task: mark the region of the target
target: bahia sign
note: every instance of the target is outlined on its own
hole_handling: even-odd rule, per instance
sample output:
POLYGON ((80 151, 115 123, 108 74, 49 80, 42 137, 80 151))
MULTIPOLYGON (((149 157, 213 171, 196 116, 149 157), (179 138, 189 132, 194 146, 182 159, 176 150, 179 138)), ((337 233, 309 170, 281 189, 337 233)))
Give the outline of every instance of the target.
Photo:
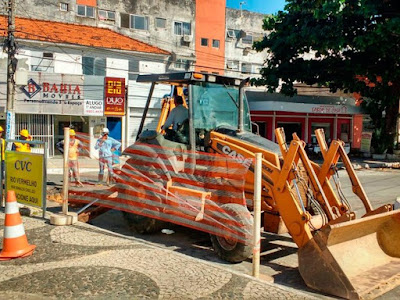
MULTIPOLYGON (((82 75, 62 74, 52 73, 30 72, 28 79, 27 84, 15 92, 15 110, 20 113, 35 114, 68 115, 75 115, 80 116, 84 115, 84 78, 82 75)), ((100 97, 98 100, 103 101, 100 97)))
POLYGON ((123 78, 105 77, 105 86, 104 115, 109 116, 121 116, 125 115, 125 79, 123 78))

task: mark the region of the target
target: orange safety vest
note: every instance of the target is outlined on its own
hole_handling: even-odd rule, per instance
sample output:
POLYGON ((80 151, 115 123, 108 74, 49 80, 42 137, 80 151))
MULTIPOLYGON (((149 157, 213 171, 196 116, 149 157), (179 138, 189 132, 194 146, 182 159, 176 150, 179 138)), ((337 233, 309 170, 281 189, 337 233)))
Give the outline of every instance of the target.
POLYGON ((68 153, 69 160, 76 160, 78 159, 79 151, 79 140, 76 139, 72 142, 74 143, 70 142, 68 153))
POLYGON ((19 152, 31 152, 31 149, 30 144, 26 143, 15 142, 14 144, 16 148, 16 151, 19 152))

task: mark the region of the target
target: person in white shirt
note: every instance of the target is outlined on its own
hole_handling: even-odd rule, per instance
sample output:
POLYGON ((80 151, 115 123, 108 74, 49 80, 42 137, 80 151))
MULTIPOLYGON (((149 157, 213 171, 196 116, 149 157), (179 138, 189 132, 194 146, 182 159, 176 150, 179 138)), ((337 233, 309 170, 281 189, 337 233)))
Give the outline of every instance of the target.
POLYGON ((177 95, 176 97, 175 95, 174 101, 176 106, 170 113, 163 127, 164 130, 169 128, 172 124, 173 126, 173 130, 176 131, 178 127, 178 124, 182 124, 187 118, 188 120, 188 110, 187 108, 183 106, 183 99, 182 97, 177 95))

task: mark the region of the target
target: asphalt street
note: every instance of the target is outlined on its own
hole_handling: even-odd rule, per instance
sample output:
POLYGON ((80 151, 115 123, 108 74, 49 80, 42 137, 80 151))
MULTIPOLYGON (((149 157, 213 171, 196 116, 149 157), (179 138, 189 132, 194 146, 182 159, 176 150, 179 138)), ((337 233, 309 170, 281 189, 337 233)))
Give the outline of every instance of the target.
MULTIPOLYGON (((261 275, 258 281, 250 276, 252 267, 250 259, 238 264, 229 264, 219 259, 213 252, 208 234, 173 225, 167 225, 162 232, 150 235, 142 235, 133 233, 119 211, 111 210, 87 224, 81 223, 67 227, 53 227, 40 218, 24 217, 24 223, 29 242, 37 245, 37 249, 32 257, 0 263, 0 283, 2 287, 0 299, 58 299, 62 298, 91 299, 127 298, 148 299, 304 299, 310 298, 325 299, 335 299, 327 295, 323 295, 306 287, 298 271, 297 248, 289 235, 262 234, 261 275)), ((357 173, 374 207, 393 202, 400 193, 400 170, 382 169, 363 170, 357 173)), ((359 217, 363 214, 362 204, 352 195, 349 183, 343 170, 339 174, 344 192, 359 217)), ((400 288, 396 288, 378 299, 400 299, 400 288)), ((48 182, 60 183, 60 175, 49 175, 48 182)), ((53 203, 51 210, 56 212, 58 205, 53 203)), ((0 220, 4 220, 4 214, 0 211, 0 220)))
MULTIPOLYGON (((169 234, 158 233, 150 235, 139 235, 131 232, 120 211, 111 211, 100 216, 91 222, 95 226, 125 235, 138 237, 155 245, 205 261, 228 270, 250 275, 252 271, 252 261, 248 260, 238 264, 229 264, 219 259, 213 251, 208 234, 169 224, 168 228, 175 233, 169 234)), ((311 296, 321 298, 331 298, 328 296, 319 294, 307 287, 298 272, 297 247, 289 235, 278 235, 263 233, 261 249, 261 278, 265 281, 292 288, 306 293, 311 296)), ((374 208, 389 203, 393 203, 400 194, 400 170, 388 169, 361 169, 356 172, 374 208)), ((345 171, 341 169, 339 176, 344 193, 356 214, 360 218, 365 212, 361 201, 352 193, 350 182, 345 171)), ((400 299, 400 287, 381 297, 381 299, 400 299)))

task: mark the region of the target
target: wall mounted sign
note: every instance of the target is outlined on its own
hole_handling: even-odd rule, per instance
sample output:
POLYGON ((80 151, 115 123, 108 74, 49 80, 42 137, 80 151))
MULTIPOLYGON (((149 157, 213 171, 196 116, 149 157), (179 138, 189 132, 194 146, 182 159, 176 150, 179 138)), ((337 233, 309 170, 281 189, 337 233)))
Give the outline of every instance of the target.
POLYGON ((104 86, 105 86, 104 112, 104 115, 109 116, 125 116, 125 79, 123 78, 106 77, 104 86))

